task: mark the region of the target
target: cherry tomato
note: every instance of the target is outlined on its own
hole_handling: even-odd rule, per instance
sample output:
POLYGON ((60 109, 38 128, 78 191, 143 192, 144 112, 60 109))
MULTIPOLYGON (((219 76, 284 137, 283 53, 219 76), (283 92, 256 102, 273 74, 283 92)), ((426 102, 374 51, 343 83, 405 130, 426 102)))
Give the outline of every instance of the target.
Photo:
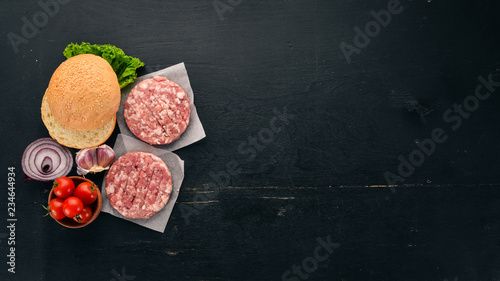
POLYGON ((74 216, 73 219, 74 220, 79 223, 85 223, 89 221, 92 216, 92 211, 90 207, 86 205, 85 205, 82 212, 74 216))
POLYGON ((62 219, 66 217, 63 211, 62 212, 62 207, 64 203, 64 200, 60 198, 53 198, 49 203, 48 207, 43 207, 49 212, 45 215, 49 215, 55 219, 62 219))
POLYGON ((66 217, 72 218, 76 215, 82 212, 84 206, 82 201, 78 198, 74 196, 73 196, 66 198, 63 204, 62 209, 66 217))
POLYGON ((97 189, 97 186, 88 182, 82 182, 77 186, 73 195, 81 199, 83 203, 87 205, 93 203, 97 198, 97 192, 94 190, 97 189))
POLYGON ((75 188, 74 182, 69 178, 67 177, 60 177, 55 180, 53 184, 54 194, 58 197, 64 199, 73 196, 75 188))

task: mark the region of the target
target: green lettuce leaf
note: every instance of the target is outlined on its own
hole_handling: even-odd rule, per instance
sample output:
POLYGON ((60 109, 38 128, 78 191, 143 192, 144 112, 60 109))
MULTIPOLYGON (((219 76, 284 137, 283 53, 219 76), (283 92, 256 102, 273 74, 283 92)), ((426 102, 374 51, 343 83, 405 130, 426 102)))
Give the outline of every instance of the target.
POLYGON ((70 58, 77 55, 84 54, 92 54, 103 57, 112 67, 117 76, 120 88, 122 88, 131 83, 137 78, 137 74, 136 70, 140 67, 144 66, 144 63, 137 58, 126 56, 122 49, 109 44, 104 45, 90 44, 83 41, 80 45, 72 43, 66 47, 63 53, 66 58, 70 58))

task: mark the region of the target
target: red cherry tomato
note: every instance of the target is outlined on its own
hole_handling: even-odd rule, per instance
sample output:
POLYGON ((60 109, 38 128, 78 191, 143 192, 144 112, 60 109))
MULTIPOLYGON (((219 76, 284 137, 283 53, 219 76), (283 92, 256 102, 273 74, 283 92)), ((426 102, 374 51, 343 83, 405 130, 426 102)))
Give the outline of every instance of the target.
POLYGON ((80 198, 85 205, 88 205, 94 202, 97 198, 97 190, 96 192, 97 186, 88 182, 81 182, 76 188, 74 194, 76 197, 80 198))
POLYGON ((62 209, 66 217, 72 218, 76 215, 82 212, 84 206, 82 201, 78 198, 74 196, 73 196, 66 198, 63 204, 62 209))
POLYGON ((63 211, 62 212, 62 207, 64 203, 64 200, 60 198, 53 198, 49 203, 48 207, 43 207, 48 211, 47 215, 50 214, 50 216, 54 218, 55 219, 62 219, 66 217, 63 211))
POLYGON ((54 194, 58 197, 64 199, 69 197, 73 195, 74 194, 75 186, 74 182, 69 178, 67 177, 60 177, 55 180, 53 184, 54 194))
POLYGON ((85 205, 82 212, 74 216, 73 219, 74 220, 79 223, 85 223, 89 221, 92 216, 92 211, 90 207, 86 205, 85 205))

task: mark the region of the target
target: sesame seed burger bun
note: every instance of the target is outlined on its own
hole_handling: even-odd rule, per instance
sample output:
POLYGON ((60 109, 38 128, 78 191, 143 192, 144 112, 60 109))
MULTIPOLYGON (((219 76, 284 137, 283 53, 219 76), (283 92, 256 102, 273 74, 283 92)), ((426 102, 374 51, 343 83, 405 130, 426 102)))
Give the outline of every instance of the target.
POLYGON ((60 124, 53 116, 47 102, 46 95, 44 95, 42 102, 41 110, 42 120, 49 133, 50 136, 62 145, 69 147, 78 149, 89 148, 101 145, 112 135, 116 122, 116 115, 107 123, 98 129, 86 131, 70 129, 60 124))
POLYGON ((100 128, 115 118, 120 102, 120 89, 117 77, 110 64, 104 59, 98 56, 90 54, 82 54, 70 58, 63 62, 55 71, 52 76, 44 98, 46 99, 47 104, 54 119, 61 125, 72 130, 82 130, 86 131, 95 130, 100 128))

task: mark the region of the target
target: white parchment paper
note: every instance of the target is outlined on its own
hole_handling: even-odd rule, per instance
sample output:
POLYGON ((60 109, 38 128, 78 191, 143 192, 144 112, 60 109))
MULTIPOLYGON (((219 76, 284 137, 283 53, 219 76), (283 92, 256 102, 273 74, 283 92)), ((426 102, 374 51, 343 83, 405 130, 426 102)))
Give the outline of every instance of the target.
POLYGON ((112 215, 132 222, 153 230, 163 233, 176 202, 184 176, 184 161, 177 155, 169 151, 152 146, 134 137, 130 137, 122 134, 118 134, 115 144, 113 148, 117 159, 129 152, 146 152, 154 154, 163 160, 171 172, 172 178, 172 192, 168 202, 163 209, 148 219, 130 219, 125 217, 118 212, 110 205, 105 188, 105 176, 101 186, 101 191, 103 200, 102 211, 112 215))
POLYGON ((194 103, 194 95, 184 63, 180 63, 173 66, 139 77, 132 83, 122 89, 122 94, 120 106, 117 115, 117 121, 121 134, 135 138, 139 140, 129 129, 125 121, 123 106, 131 90, 142 81, 146 79, 152 78, 155 76, 162 76, 167 78, 167 79, 176 83, 184 89, 190 101, 190 121, 188 126, 180 138, 170 144, 162 145, 154 145, 156 147, 171 151, 176 150, 194 143, 202 139, 206 136, 202 125, 197 113, 194 103))

